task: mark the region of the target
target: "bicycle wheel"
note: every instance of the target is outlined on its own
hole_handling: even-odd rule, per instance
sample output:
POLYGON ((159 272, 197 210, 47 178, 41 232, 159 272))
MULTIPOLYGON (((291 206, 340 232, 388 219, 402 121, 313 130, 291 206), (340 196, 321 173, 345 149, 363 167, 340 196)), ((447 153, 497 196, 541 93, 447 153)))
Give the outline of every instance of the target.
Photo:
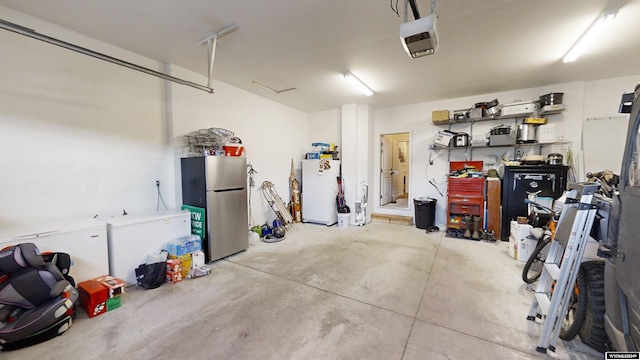
POLYGON ((562 340, 569 341, 573 340, 580 331, 585 322, 587 309, 588 295, 585 270, 581 266, 575 283, 567 312, 562 324, 559 336, 562 340))
POLYGON ((551 242, 551 238, 547 236, 537 245, 535 249, 530 256, 525 265, 522 274, 522 278, 525 283, 532 283, 536 281, 540 276, 542 272, 544 264, 551 242))

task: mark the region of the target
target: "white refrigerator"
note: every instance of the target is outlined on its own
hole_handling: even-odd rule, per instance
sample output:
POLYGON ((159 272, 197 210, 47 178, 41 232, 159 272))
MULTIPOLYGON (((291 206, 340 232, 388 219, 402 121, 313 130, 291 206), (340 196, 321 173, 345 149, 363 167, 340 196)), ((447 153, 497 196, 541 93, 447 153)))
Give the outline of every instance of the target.
POLYGON ((338 192, 338 178, 340 175, 340 160, 302 160, 302 221, 306 222, 322 224, 330 226, 338 222, 336 197, 338 192))

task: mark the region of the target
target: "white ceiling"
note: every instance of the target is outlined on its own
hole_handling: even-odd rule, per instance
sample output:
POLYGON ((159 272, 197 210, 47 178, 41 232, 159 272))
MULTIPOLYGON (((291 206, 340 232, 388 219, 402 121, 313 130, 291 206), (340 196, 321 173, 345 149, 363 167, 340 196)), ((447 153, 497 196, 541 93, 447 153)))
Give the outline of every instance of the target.
MULTIPOLYGON (((399 39, 399 27, 403 20, 403 0, 398 1, 400 18, 390 9, 395 0, 296 0, 260 1, 183 0, 0 0, 2 5, 162 62, 171 63, 207 75, 207 48, 199 42, 234 23, 239 29, 218 39, 213 78, 306 112, 334 109, 349 103, 370 104, 377 108, 570 82, 640 74, 640 0, 439 0, 437 8, 440 49, 433 55, 413 60, 404 52, 399 39), (562 64, 561 58, 579 36, 603 10, 621 6, 617 18, 598 42, 574 63, 562 64), (361 95, 342 79, 341 73, 350 71, 367 83, 376 92, 371 98, 361 95), (254 80, 279 88, 295 87, 297 89, 277 94, 255 85, 254 80)), ((417 0, 422 16, 429 14, 431 1, 417 0)))

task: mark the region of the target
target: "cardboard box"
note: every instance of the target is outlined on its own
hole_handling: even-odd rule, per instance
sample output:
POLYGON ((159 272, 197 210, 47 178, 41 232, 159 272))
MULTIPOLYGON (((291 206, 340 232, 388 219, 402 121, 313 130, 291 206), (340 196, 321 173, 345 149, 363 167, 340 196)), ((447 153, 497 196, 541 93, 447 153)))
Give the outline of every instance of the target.
POLYGON ((449 110, 435 110, 437 111, 432 111, 432 122, 437 125, 444 124, 446 124, 450 122, 450 117, 449 110))
POLYGON ((516 260, 522 262, 526 262, 531 254, 534 250, 538 243, 536 239, 529 238, 521 239, 517 241, 511 235, 509 238, 509 245, 510 255, 516 260))
POLYGON ((181 256, 169 255, 169 259, 177 259, 180 261, 181 265, 181 270, 182 278, 186 278, 186 277, 189 272, 191 268, 191 254, 187 254, 181 256))
POLYGON ((110 298, 119 296, 125 292, 125 282, 112 276, 109 275, 105 275, 94 279, 92 279, 98 282, 105 286, 108 290, 108 298, 110 298))
POLYGON ((166 281, 169 283, 174 284, 178 282, 182 281, 183 277, 182 275, 182 271, 175 272, 169 271, 167 271, 166 274, 166 281))
POLYGON ((182 270, 182 266, 180 260, 176 259, 168 259, 167 262, 167 267, 166 271, 169 272, 181 272, 182 270))
POLYGON ((118 296, 116 297, 114 297, 107 299, 106 304, 107 311, 110 311, 118 308, 121 307, 121 301, 122 297, 118 296))
POLYGON ((533 227, 531 225, 527 224, 520 224, 516 221, 511 221, 510 224, 510 232, 514 239, 519 240, 527 238, 530 234, 533 227))
POLYGON ((80 302, 90 318, 97 316, 107 311, 108 288, 99 282, 94 280, 88 280, 78 284, 77 288, 79 292, 80 302))

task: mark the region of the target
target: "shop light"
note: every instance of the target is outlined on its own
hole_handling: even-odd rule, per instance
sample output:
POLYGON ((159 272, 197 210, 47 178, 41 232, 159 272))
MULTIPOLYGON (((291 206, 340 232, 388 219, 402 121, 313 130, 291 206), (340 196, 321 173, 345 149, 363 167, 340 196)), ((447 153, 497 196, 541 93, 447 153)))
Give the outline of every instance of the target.
POLYGON ((374 92, 364 83, 359 79, 352 74, 348 72, 344 74, 344 78, 346 79, 355 87, 365 95, 368 96, 372 96, 374 92))
POLYGON ((618 10, 614 10, 612 11, 604 12, 595 20, 570 49, 564 57, 563 60, 564 63, 572 62, 576 60, 588 46, 593 46, 594 41, 599 34, 610 24, 617 14, 618 10))

